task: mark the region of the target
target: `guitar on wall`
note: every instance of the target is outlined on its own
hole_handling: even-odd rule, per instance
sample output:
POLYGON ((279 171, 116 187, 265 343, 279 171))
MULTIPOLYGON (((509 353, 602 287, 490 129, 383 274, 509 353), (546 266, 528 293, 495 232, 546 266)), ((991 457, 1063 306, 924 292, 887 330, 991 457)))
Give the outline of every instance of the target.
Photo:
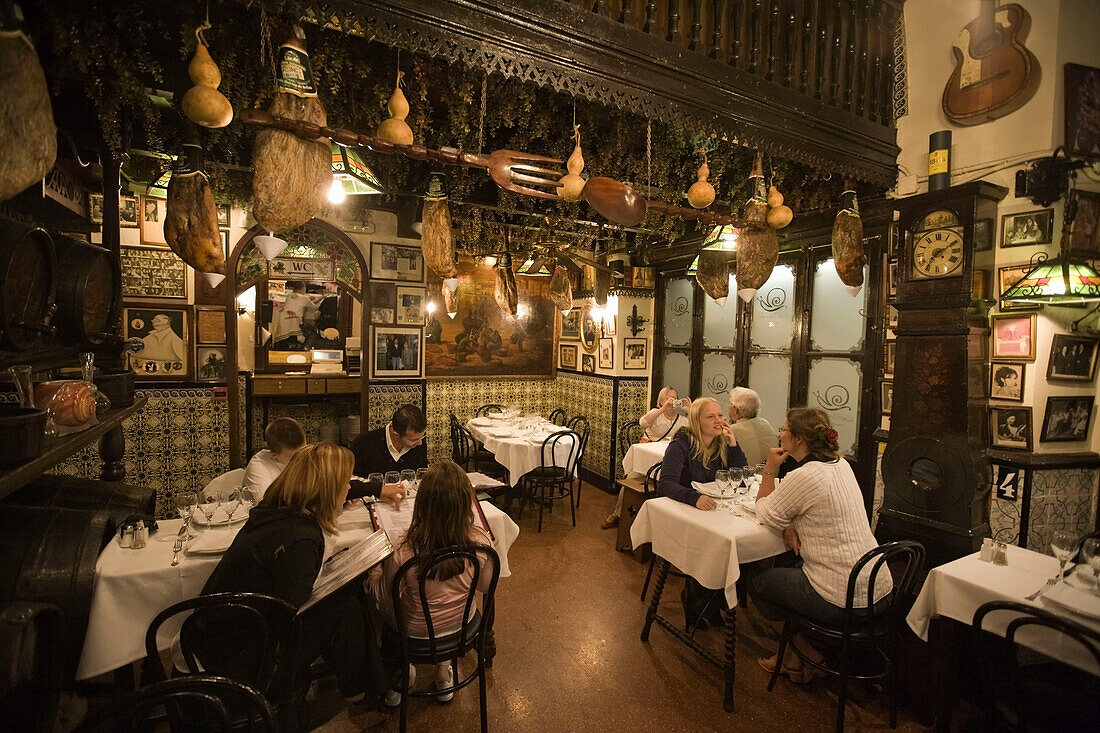
POLYGON ((1030 25, 1030 15, 1018 4, 999 5, 998 0, 981 0, 980 15, 963 28, 954 43, 955 68, 943 92, 942 109, 947 118, 959 126, 977 125, 1006 115, 1016 110, 1030 99, 1038 87, 1040 71, 1037 59, 1022 43, 1030 25))

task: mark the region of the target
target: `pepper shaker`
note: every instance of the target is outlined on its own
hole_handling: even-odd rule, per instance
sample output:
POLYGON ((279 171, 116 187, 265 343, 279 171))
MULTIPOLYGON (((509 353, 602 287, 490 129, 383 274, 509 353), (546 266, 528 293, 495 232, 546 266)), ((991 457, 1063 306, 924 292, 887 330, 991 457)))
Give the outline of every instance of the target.
POLYGON ((1007 545, 1003 542, 996 542, 994 548, 993 555, 993 559, 992 561, 994 565, 1006 566, 1008 565, 1007 556, 1007 545))
POLYGON ((146 547, 148 539, 148 530, 145 526, 143 521, 139 520, 135 529, 132 549, 140 549, 146 547))
POLYGON ((119 547, 128 549, 132 548, 134 539, 134 528, 130 526, 125 526, 120 530, 119 547))

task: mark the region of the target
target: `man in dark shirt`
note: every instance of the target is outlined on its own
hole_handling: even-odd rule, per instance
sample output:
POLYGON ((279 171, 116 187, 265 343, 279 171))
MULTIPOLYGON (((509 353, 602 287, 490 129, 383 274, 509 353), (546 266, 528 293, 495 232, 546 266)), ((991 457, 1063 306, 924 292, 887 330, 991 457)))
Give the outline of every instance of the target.
MULTIPOLYGON (((427 425, 426 418, 421 410, 414 405, 406 404, 398 408, 393 415, 389 424, 361 435, 353 441, 350 447, 355 457, 355 476, 365 478, 371 473, 383 473, 408 469, 426 468, 428 464, 427 449, 424 441, 427 425)), ((399 507, 404 498, 404 489, 397 484, 375 485, 353 479, 349 498, 372 496, 386 500, 399 507)))

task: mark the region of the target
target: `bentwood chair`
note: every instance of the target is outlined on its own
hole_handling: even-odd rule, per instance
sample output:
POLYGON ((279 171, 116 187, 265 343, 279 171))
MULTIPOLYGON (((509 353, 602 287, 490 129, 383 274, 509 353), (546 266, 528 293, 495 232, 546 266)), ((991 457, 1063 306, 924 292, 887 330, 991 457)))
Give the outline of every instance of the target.
MULTIPOLYGON (((662 466, 662 462, 657 462, 647 471, 643 485, 643 495, 646 500, 656 497, 656 489, 660 476, 662 466)), ((655 553, 651 558, 643 585, 640 600, 644 603, 651 582, 657 557, 655 553)), ((671 571, 675 574, 682 577, 682 574, 677 571, 671 571)))
MULTIPOLYGON (((184 674, 210 674, 225 677, 254 688, 266 699, 280 721, 280 728, 301 728, 299 717, 309 682, 307 671, 299 668, 298 655, 301 631, 297 609, 286 601, 258 593, 217 593, 188 599, 172 605, 158 613, 149 625, 145 638, 146 654, 142 670, 142 684, 161 681, 167 677, 157 645, 157 635, 162 625, 170 618, 186 614, 179 631, 179 648, 184 674)), ((231 713, 237 719, 241 711, 231 708, 231 713)))
POLYGON ((630 446, 641 441, 644 430, 638 420, 634 420, 624 425, 619 431, 617 442, 618 446, 621 447, 624 454, 630 446))
POLYGON ((454 413, 450 413, 450 429, 452 449, 452 460, 468 472, 480 472, 502 481, 507 485, 508 469, 496 461, 494 455, 479 444, 472 434, 457 418, 454 413))
POLYGON ((488 733, 486 677, 486 635, 491 627, 494 611, 495 590, 499 576, 499 556, 490 546, 477 545, 471 548, 447 547, 425 556, 411 558, 399 568, 392 581, 391 589, 402 663, 400 731, 406 733, 409 697, 433 697, 453 693, 467 686, 476 678, 479 684, 481 732, 488 733), (432 618, 427 582, 453 561, 460 561, 472 572, 458 627, 438 628, 432 618), (439 664, 450 663, 452 672, 452 685, 415 693, 409 689, 409 664, 439 664), (402 599, 411 596, 418 602, 427 628, 427 636, 412 636, 409 632, 402 599), (476 652, 477 660, 475 669, 463 678, 459 676, 458 660, 472 651, 476 652), (483 572, 490 574, 479 612, 475 604, 478 586, 482 584, 483 572), (487 567, 482 570, 483 559, 487 567))
POLYGON ((979 690, 985 697, 986 731, 1013 729, 1020 731, 1046 730, 1055 731, 1088 730, 1100 720, 1100 678, 1026 648, 1021 650, 1017 635, 1033 635, 1032 646, 1042 640, 1042 648, 1083 651, 1083 659, 1091 659, 1094 670, 1100 669, 1100 633, 1076 621, 1031 604, 1011 601, 993 601, 982 605, 976 611, 972 625, 975 638, 975 658, 979 664, 979 690), (1000 616, 1001 623, 1007 620, 1005 614, 1010 617, 1004 638, 984 630, 988 616, 1000 616))
MULTIPOLYGON (((865 680, 879 680, 889 677, 890 713, 890 726, 895 729, 897 722, 897 699, 898 677, 895 661, 899 647, 899 630, 914 583, 923 565, 925 548, 919 542, 904 540, 884 544, 869 551, 858 560, 849 574, 843 624, 837 625, 827 624, 792 612, 788 617, 781 632, 777 660, 783 660, 788 644, 803 664, 837 678, 837 709, 835 730, 839 733, 844 729, 848 681, 852 679, 865 680), (820 662, 814 661, 794 642, 797 635, 835 651, 820 662), (893 591, 875 606, 874 591, 879 572, 894 576, 893 591), (868 581, 865 607, 856 607, 857 580, 862 573, 868 581), (854 664, 858 657, 859 667, 854 664)), ((783 664, 777 663, 767 688, 770 693, 781 673, 783 664)))
POLYGON ((480 406, 475 413, 475 417, 483 417, 491 413, 497 414, 502 413, 505 409, 503 405, 490 403, 480 406))
POLYGON ((192 675, 165 680, 146 686, 114 700, 89 714, 76 729, 77 733, 130 731, 140 733, 156 730, 158 721, 166 714, 171 731, 221 731, 240 730, 234 719, 234 710, 244 710, 245 730, 272 733, 278 731, 273 712, 264 697, 252 686, 224 677, 209 675, 192 675))
POLYGON ((541 465, 525 474, 522 479, 523 496, 519 512, 520 520, 527 501, 532 501, 539 505, 538 533, 542 529, 544 509, 548 507, 552 510, 553 502, 562 499, 567 499, 571 510, 572 526, 576 527, 576 517, 573 499, 573 486, 574 474, 577 469, 577 459, 582 437, 572 431, 562 431, 551 434, 544 439, 540 449, 541 465))
POLYGON ((590 433, 590 424, 588 418, 583 415, 578 415, 568 421, 567 425, 568 429, 578 434, 580 438, 576 459, 576 469, 574 477, 576 489, 576 505, 579 509, 580 499, 580 493, 582 486, 582 482, 580 474, 580 469, 583 464, 583 459, 590 433))
POLYGON ((557 408, 551 412, 548 418, 549 422, 564 427, 567 421, 567 414, 565 410, 560 408, 557 408))

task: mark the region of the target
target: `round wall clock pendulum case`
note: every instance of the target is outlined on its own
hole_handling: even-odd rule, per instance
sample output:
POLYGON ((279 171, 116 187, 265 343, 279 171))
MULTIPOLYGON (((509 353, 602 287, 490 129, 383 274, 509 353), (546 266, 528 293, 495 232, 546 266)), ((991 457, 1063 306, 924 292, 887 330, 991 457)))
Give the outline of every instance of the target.
POLYGON ((988 441, 986 378, 989 329, 985 306, 972 300, 971 280, 977 270, 993 271, 992 251, 975 251, 975 228, 981 222, 996 221, 997 203, 1008 193, 1006 188, 980 181, 895 201, 900 237, 904 243, 896 304, 898 315, 893 401, 889 437, 882 463, 884 499, 876 531, 879 540, 916 539, 926 545, 928 568, 976 551, 989 531, 990 466, 985 454, 988 441))

